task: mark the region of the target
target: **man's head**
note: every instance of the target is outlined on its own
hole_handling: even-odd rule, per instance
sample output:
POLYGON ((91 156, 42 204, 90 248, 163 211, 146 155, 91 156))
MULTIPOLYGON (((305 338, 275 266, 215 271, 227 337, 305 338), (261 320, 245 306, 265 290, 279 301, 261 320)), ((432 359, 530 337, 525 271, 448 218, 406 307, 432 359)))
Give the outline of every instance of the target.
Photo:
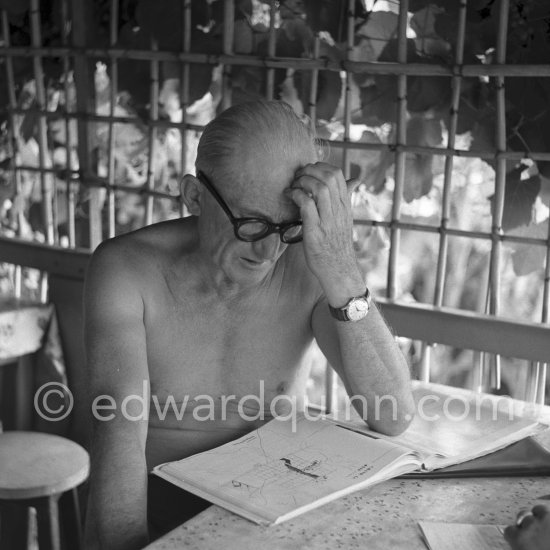
POLYGON ((292 183, 297 169, 318 160, 316 143, 312 132, 301 121, 286 103, 274 101, 258 101, 235 106, 225 111, 207 125, 199 143, 196 165, 197 171, 205 176, 199 179, 189 175, 183 179, 182 194, 190 212, 199 216, 199 227, 202 249, 207 252, 230 280, 244 284, 257 282, 265 277, 288 245, 281 242, 278 232, 256 242, 244 242, 237 239, 228 215, 204 183, 206 178, 235 217, 260 217, 277 224, 300 221, 299 208, 282 193, 292 183))
POLYGON ((236 105, 223 112, 206 126, 199 142, 196 163, 197 170, 204 172, 214 179, 221 177, 230 181, 242 181, 243 172, 247 167, 243 165, 243 160, 253 164, 273 160, 278 163, 286 160, 290 162, 295 159, 296 154, 317 157, 314 133, 298 117, 289 105, 280 101, 256 101, 236 105))

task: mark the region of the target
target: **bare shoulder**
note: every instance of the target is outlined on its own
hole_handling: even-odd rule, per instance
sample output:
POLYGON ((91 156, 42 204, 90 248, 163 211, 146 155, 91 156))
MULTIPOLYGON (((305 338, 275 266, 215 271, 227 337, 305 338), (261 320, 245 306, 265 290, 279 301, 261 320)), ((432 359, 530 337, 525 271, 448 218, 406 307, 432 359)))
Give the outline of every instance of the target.
POLYGON ((92 257, 87 277, 113 277, 117 278, 122 275, 136 281, 147 277, 194 246, 196 229, 194 218, 184 218, 155 224, 102 242, 95 251, 92 257))
POLYGON ((123 310, 134 315, 142 316, 144 304, 149 294, 154 294, 159 277, 174 260, 193 247, 195 231, 193 218, 185 218, 151 225, 136 231, 107 240, 100 244, 93 254, 87 271, 85 285, 85 309, 90 312, 97 311, 100 315, 110 310, 115 315, 119 315, 123 310))

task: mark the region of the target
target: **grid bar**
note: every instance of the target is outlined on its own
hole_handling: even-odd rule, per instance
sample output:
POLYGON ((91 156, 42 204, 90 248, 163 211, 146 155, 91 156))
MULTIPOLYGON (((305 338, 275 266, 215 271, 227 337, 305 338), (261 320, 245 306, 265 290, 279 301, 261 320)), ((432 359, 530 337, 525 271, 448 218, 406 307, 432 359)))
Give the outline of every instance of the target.
MULTIPOLYGON (((22 200, 22 194, 23 192, 20 172, 17 169, 17 156, 19 136, 18 128, 15 122, 13 112, 8 115, 8 130, 9 134, 8 138, 10 150, 10 169, 15 181, 16 200, 22 200)), ((12 58, 6 58, 6 83, 8 94, 8 98, 10 106, 14 107, 17 102, 15 91, 15 84, 13 62, 12 58)), ((14 298, 20 298, 22 290, 22 270, 20 266, 15 266, 14 277, 14 298)), ((2 33, 5 46, 9 46, 10 42, 9 25, 7 10, 2 10, 2 33)), ((17 235, 21 238, 23 229, 24 217, 20 207, 16 219, 12 221, 17 222, 17 235)))
MULTIPOLYGON (((343 139, 344 143, 348 143, 350 139, 351 111, 351 73, 346 72, 345 77, 344 100, 344 134, 343 139)), ((346 60, 350 58, 353 49, 354 43, 355 9, 355 0, 348 0, 347 13, 347 19, 346 17, 347 27, 346 60)), ((350 162, 348 153, 349 149, 344 147, 342 160, 344 176, 346 180, 350 178, 350 162)))
MULTIPOLYGON (((355 142, 351 141, 347 142, 331 140, 323 140, 330 146, 336 148, 346 148, 358 150, 402 152, 417 154, 448 156, 454 156, 464 158, 479 158, 485 160, 496 160, 500 158, 518 161, 529 159, 535 161, 550 161, 550 152, 512 151, 491 151, 456 149, 398 144, 393 143, 387 144, 355 142)), ((109 116, 90 113, 73 113, 62 115, 56 112, 44 111, 34 108, 25 109, 24 108, 0 108, 0 113, 11 112, 18 114, 24 114, 30 112, 41 114, 44 118, 57 120, 64 117, 80 121, 112 122, 134 124, 140 120, 135 117, 109 116)), ((176 128, 181 129, 181 123, 162 119, 155 121, 151 121, 148 123, 158 128, 176 128)), ((202 131, 204 126, 188 123, 185 127, 189 130, 202 131)))
MULTIPOLYGON (((42 211, 45 237, 48 244, 54 244, 55 240, 55 230, 53 210, 53 200, 55 192, 55 182, 54 178, 46 177, 46 173, 42 170, 39 172, 42 197, 42 211)), ((46 110, 46 99, 45 80, 41 57, 33 56, 33 71, 36 89, 36 100, 41 111, 46 110)), ((37 122, 38 127, 39 167, 42 169, 51 164, 49 155, 46 119, 39 115, 37 122)), ((39 4, 39 0, 31 0, 30 9, 31 37, 32 43, 35 48, 41 47, 41 28, 39 4)))
MULTIPOLYGON (((316 125, 316 108, 318 88, 318 79, 319 73, 318 69, 313 69, 311 72, 311 82, 309 98, 308 111, 312 130, 315 131, 316 125)), ((320 39, 317 33, 314 37, 312 54, 314 59, 318 59, 320 54, 320 39)))
MULTIPOLYGON (((479 158, 485 160, 496 160, 500 158, 518 161, 529 159, 535 161, 550 161, 550 152, 512 151, 489 151, 441 148, 437 147, 415 146, 394 143, 386 144, 355 142, 351 141, 347 142, 331 140, 323 140, 330 146, 336 148, 347 148, 357 150, 405 152, 416 154, 447 156, 454 156, 464 158, 479 158)), ((134 124, 140 120, 136 117, 108 116, 89 113, 73 113, 62 115, 56 112, 44 111, 34 108, 25 109, 24 108, 0 108, 0 113, 11 112, 18 114, 24 114, 30 112, 41 114, 44 118, 57 120, 64 117, 80 121, 86 121, 109 122, 134 124)), ((176 128, 181 129, 181 123, 162 119, 155 121, 151 121, 148 123, 158 128, 176 128)), ((186 128, 189 130, 202 131, 204 126, 187 123, 186 128)))
MULTIPOLYGON (((187 161, 188 144, 187 137, 188 126, 187 117, 187 110, 189 103, 190 63, 182 63, 180 74, 180 95, 181 123, 179 123, 179 130, 181 143, 180 156, 180 162, 181 166, 180 173, 182 176, 188 170, 187 161)), ((185 0, 183 6, 182 19, 182 51, 186 53, 190 52, 191 48, 192 17, 191 8, 191 0, 185 0)), ((183 218, 187 214, 186 207, 181 197, 179 203, 180 214, 183 218)))
MULTIPOLYGON (((19 57, 56 57, 82 55, 91 58, 108 58, 168 61, 230 66, 237 65, 281 69, 291 69, 310 70, 316 68, 321 70, 344 71, 361 74, 384 75, 392 75, 401 74, 419 76, 450 76, 458 75, 465 77, 495 76, 518 77, 550 77, 550 64, 529 64, 521 65, 504 63, 499 65, 481 64, 459 66, 453 65, 440 65, 419 63, 371 62, 341 60, 337 61, 323 58, 316 60, 309 58, 291 58, 279 57, 275 59, 247 55, 190 53, 163 51, 154 52, 146 50, 93 48, 81 47, 70 48, 62 47, 17 47, 11 46, 3 50, 6 56, 19 57)), ((226 0, 228 4, 234 1, 226 0)))
MULTIPOLYGON (((441 233, 441 228, 438 226, 430 226, 408 222, 396 221, 398 222, 360 219, 355 219, 353 224, 358 225, 389 228, 396 227, 400 229, 430 233, 441 233)), ((156 190, 150 191, 138 187, 121 184, 114 184, 113 189, 141 195, 152 194, 158 198, 163 198, 173 200, 178 200, 178 197, 169 193, 156 190)), ((540 238, 520 236, 508 234, 502 234, 497 237, 503 242, 548 246, 548 240, 540 238)), ((454 236, 467 238, 490 239, 495 238, 491 233, 450 228, 446 228, 446 233, 450 236, 454 236)), ((84 186, 103 188, 107 188, 109 184, 105 179, 94 175, 81 182, 84 186)), ((41 169, 33 166, 21 165, 15 168, 16 171, 33 171, 37 172, 41 169)), ((52 168, 45 168, 43 172, 57 173, 59 170, 52 168)), ((73 174, 78 174, 78 170, 73 170, 73 174)))
MULTIPOLYGON (((270 0, 270 12, 268 42, 268 57, 273 59, 276 55, 276 31, 275 24, 276 4, 275 0, 270 0)), ((267 68, 266 77, 266 98, 271 101, 275 96, 274 83, 274 68, 267 68)))
MULTIPOLYGON (((400 228, 394 224, 399 221, 402 200, 405 175, 405 153, 401 150, 396 149, 395 158, 395 183, 391 215, 392 223, 390 230, 390 249, 388 265, 387 286, 387 297, 395 298, 397 291, 397 264, 399 251, 400 237, 400 228)), ((406 143, 407 101, 407 76, 399 73, 397 85, 397 117, 395 141, 396 148, 406 143)), ((398 35, 398 62, 405 65, 407 61, 407 38, 406 34, 408 19, 408 0, 401 0, 399 10, 398 35)))
MULTIPOLYGON (((493 206, 493 213, 492 242, 489 271, 490 275, 489 293, 490 297, 489 306, 491 314, 498 315, 500 307, 501 249, 501 241, 498 237, 502 232, 502 225, 506 180, 506 158, 499 157, 496 162, 495 173, 495 192, 493 206)), ((506 131, 506 112, 504 82, 504 76, 497 76, 495 80, 496 84, 496 106, 497 114, 496 123, 497 127, 496 138, 496 151, 506 151, 507 146, 506 131)), ((508 25, 509 0, 501 0, 499 14, 498 31, 496 49, 496 63, 501 64, 506 62, 506 45, 508 25)), ((491 385, 498 390, 501 386, 501 373, 500 356, 496 354, 491 372, 491 385)))
MULTIPOLYGON (((234 23, 234 13, 235 9, 234 4, 234 0, 224 0, 223 42, 223 49, 224 57, 233 57, 234 23)), ((231 64, 223 62, 223 70, 222 101, 221 99, 222 110, 228 109, 231 105, 231 64)))
MULTIPOLYGON (((442 198, 441 228, 436 273, 434 297, 434 305, 439 306, 443 305, 444 288, 448 254, 448 235, 446 231, 450 219, 451 205, 451 191, 454 157, 450 155, 445 158, 442 198)), ((452 78, 452 90, 451 107, 449 121, 447 149, 454 150, 455 144, 462 79, 459 75, 452 78)), ((460 6, 455 57, 455 63, 460 66, 463 61, 466 19, 467 0, 461 0, 460 6)))
MULTIPOLYGON (((108 158, 108 171, 107 173, 109 186, 107 189, 107 225, 108 237, 111 238, 115 236, 116 230, 115 193, 112 187, 115 183, 115 129, 113 121, 110 119, 108 129, 108 148, 107 152, 108 158)), ((110 102, 109 111, 110 117, 115 117, 115 107, 117 102, 118 72, 118 64, 116 59, 110 59, 110 102)), ((110 30, 110 44, 112 48, 116 45, 118 38, 118 26, 119 0, 111 0, 110 9, 111 9, 110 30)))
MULTIPOLYGON (((155 178, 155 169, 157 130, 154 125, 148 125, 148 146, 147 173, 145 185, 146 193, 144 220, 145 225, 150 225, 153 221, 154 196, 149 192, 154 190, 155 178)), ((150 69, 151 73, 150 104, 149 117, 153 122, 158 120, 159 88, 159 65, 158 61, 151 61, 150 69)), ((152 37, 151 44, 151 49, 155 51, 159 48, 156 39, 152 37)))
MULTIPOLYGON (((359 219, 354 220, 354 225, 361 225, 377 227, 384 227, 388 228, 397 227, 400 229, 430 233, 441 233, 440 226, 431 226, 408 222, 396 222, 359 219)), ((519 236, 515 235, 501 234, 497 238, 503 242, 527 244, 532 244, 548 246, 548 240, 540 238, 519 236)), ((494 239, 494 235, 488 232, 447 228, 446 232, 449 236, 453 236, 469 238, 488 239, 494 239)))
MULTIPOLYGON (((66 196, 65 200, 66 204, 67 214, 68 244, 73 249, 76 245, 76 229, 75 225, 76 207, 76 191, 72 173, 73 167, 73 154, 72 145, 74 141, 72 122, 70 116, 65 116, 65 127, 66 181, 66 196)), ((63 89, 65 96, 65 112, 69 114, 70 83, 69 79, 70 71, 70 63, 68 57, 63 57, 63 89)), ((61 5, 61 9, 62 21, 69 22, 69 15, 68 0, 62 0, 61 5)), ((66 23, 61 31, 63 45, 67 45, 69 41, 69 27, 66 23)))
MULTIPOLYGON (((69 55, 74 55, 74 78, 75 82, 77 111, 81 113, 95 113, 95 91, 92 67, 89 58, 81 53, 87 43, 87 30, 91 16, 92 7, 91 3, 81 0, 71 0, 72 32, 71 31, 72 47, 68 49, 69 55)), ((81 119, 77 117, 78 127, 78 154, 81 179, 88 179, 94 170, 92 143, 93 143, 92 128, 81 119)), ((102 239, 101 201, 98 189, 86 189, 84 197, 87 201, 86 209, 89 219, 89 242, 91 249, 95 249, 102 239)))
MULTIPOLYGON (((437 260, 434 295, 434 306, 442 306, 444 293, 448 255, 448 234, 446 230, 450 221, 451 207, 451 197, 452 175, 454 163, 454 156, 450 155, 445 157, 444 178, 442 194, 442 198, 439 247, 437 260)), ((451 150, 455 148, 455 143, 462 82, 462 76, 452 76, 451 86, 452 92, 450 114, 448 124, 448 134, 447 149, 451 150)), ((457 31, 457 41, 455 53, 455 63, 460 66, 463 61, 466 21, 467 0, 460 0, 459 21, 457 31)), ((421 369, 424 379, 430 379, 431 360, 430 345, 422 349, 423 362, 421 369)))

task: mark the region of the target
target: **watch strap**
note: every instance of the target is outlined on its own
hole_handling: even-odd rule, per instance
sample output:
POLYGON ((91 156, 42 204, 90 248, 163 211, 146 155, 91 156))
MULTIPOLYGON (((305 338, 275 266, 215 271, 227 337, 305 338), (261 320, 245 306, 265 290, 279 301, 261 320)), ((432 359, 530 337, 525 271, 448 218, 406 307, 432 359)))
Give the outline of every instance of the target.
POLYGON ((349 316, 347 312, 347 305, 342 308, 333 308, 329 303, 329 309, 332 316, 336 319, 340 321, 348 321, 350 320, 349 316))

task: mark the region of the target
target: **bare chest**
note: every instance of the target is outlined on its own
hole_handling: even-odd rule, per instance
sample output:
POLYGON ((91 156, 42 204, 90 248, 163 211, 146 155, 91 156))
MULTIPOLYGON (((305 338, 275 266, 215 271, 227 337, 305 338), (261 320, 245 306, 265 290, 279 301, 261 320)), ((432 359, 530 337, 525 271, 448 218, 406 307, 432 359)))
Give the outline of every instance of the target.
POLYGON ((283 393, 299 393, 305 390, 308 372, 307 353, 312 341, 310 321, 313 304, 298 302, 290 297, 273 296, 267 293, 249 301, 227 302, 205 299, 178 300, 165 295, 162 306, 157 302, 154 314, 146 321, 148 359, 152 391, 163 401, 171 395, 177 400, 206 394, 215 398, 224 395, 257 395, 263 391, 267 398, 283 393))

